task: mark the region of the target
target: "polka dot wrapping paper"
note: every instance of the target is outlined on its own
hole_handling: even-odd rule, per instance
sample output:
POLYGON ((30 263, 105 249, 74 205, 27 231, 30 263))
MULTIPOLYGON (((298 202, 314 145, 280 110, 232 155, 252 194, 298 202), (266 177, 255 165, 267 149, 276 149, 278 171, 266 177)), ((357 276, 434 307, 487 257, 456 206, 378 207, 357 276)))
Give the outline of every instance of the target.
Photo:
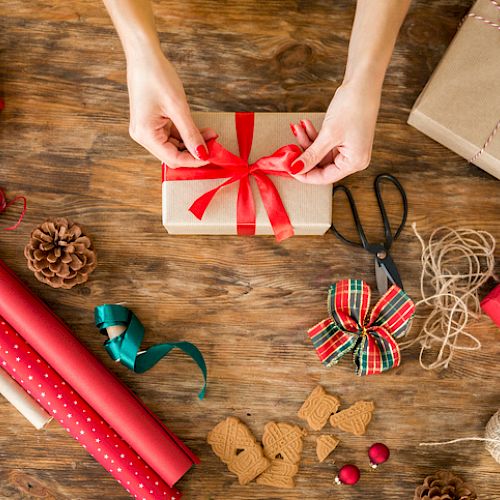
POLYGON ((171 487, 196 463, 199 463, 199 458, 155 415, 142 402, 136 395, 115 376, 81 343, 62 320, 51 311, 49 307, 30 291, 4 262, 0 259, 0 315, 61 377, 66 383, 70 385, 107 424, 171 487))
POLYGON ((99 415, 84 401, 82 397, 55 372, 39 354, 0 317, 0 358, 1 366, 33 398, 79 442, 134 498, 146 500, 161 499, 177 500, 181 498, 181 493, 175 488, 169 487, 99 415))

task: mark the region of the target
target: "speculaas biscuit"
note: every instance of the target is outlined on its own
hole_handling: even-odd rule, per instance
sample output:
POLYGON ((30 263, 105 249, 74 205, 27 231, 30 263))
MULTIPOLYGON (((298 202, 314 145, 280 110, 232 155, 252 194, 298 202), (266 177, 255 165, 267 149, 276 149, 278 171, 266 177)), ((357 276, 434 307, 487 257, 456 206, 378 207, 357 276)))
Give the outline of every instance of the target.
POLYGON ((294 486, 293 477, 297 474, 303 446, 303 437, 307 434, 305 430, 295 425, 284 423, 270 422, 265 426, 262 441, 264 448, 264 453, 271 461, 271 467, 256 479, 258 484, 264 484, 279 487, 289 488, 294 486))
POLYGON ((369 401, 359 401, 347 409, 339 412, 331 416, 330 421, 331 425, 340 429, 358 436, 360 436, 364 434, 368 425, 371 420, 374 409, 375 408, 373 402, 369 401))
POLYGON ((235 417, 229 417, 217 425, 208 433, 207 442, 211 445, 214 452, 227 466, 229 470, 237 475, 240 483, 243 485, 248 483, 268 468, 271 462, 264 455, 262 447, 256 440, 252 433, 245 424, 235 417))
POLYGON ((299 419, 300 418, 307 421, 312 430, 321 430, 327 422, 329 417, 338 410, 340 403, 339 399, 327 393, 322 386, 317 385, 307 398, 298 412, 299 419))
POLYGON ((341 441, 332 435, 322 435, 317 438, 316 443, 316 451, 319 462, 323 462, 333 451, 341 441))

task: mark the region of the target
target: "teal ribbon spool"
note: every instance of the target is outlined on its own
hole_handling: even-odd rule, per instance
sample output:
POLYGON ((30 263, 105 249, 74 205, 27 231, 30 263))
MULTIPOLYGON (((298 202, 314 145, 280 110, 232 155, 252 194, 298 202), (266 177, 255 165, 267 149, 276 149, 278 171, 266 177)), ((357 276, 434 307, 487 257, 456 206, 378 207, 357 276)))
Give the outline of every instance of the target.
POLYGON ((101 333, 108 335, 107 328, 111 326, 123 326, 127 329, 117 337, 107 339, 104 344, 106 350, 112 359, 119 362, 136 373, 144 373, 155 365, 174 348, 179 348, 196 362, 203 374, 204 384, 198 395, 199 399, 204 399, 207 382, 207 368, 202 354, 198 348, 192 343, 185 341, 158 344, 150 347, 144 351, 138 351, 144 336, 144 327, 132 311, 123 306, 115 304, 103 304, 95 308, 95 322, 101 333))

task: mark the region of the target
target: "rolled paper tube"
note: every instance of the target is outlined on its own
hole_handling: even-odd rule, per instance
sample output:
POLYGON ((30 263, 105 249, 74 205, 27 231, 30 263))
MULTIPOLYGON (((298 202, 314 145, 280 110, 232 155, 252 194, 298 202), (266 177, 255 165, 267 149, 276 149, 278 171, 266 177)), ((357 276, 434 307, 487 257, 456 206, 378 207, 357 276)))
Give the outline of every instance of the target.
POLYGON ((34 349, 30 346, 0 316, 0 360, 3 368, 71 434, 132 496, 145 500, 167 499, 172 500, 181 498, 181 493, 176 489, 170 488, 137 454, 84 400, 75 390, 60 377, 34 349))
POLYGON ((0 314, 48 363, 115 431, 122 438, 150 465, 169 486, 174 485, 199 459, 125 386, 77 340, 67 326, 17 278, 15 274, 0 259, 0 314))
POLYGON ((0 368, 0 394, 10 403, 38 430, 39 430, 49 423, 52 418, 40 405, 29 396, 26 392, 10 375, 0 368))
POLYGON ((486 313, 500 328, 500 285, 498 285, 481 301, 481 307, 484 313, 486 313))

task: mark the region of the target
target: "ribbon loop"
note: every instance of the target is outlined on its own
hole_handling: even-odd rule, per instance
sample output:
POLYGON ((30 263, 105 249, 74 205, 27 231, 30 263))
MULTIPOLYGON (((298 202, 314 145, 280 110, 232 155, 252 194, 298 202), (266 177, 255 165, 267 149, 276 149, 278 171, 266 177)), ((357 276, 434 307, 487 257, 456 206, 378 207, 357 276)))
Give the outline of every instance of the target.
POLYGON ((14 230, 18 228, 23 219, 27 209, 27 202, 26 197, 22 196, 17 196, 7 203, 7 200, 4 192, 0 187, 0 214, 5 211, 11 206, 15 204, 19 200, 23 200, 23 208, 21 213, 16 223, 9 227, 2 229, 5 230, 14 230))
POLYGON ((400 351, 396 339, 406 334, 415 311, 415 304, 403 290, 394 285, 384 294, 374 307, 370 316, 368 316, 371 292, 370 288, 363 280, 341 280, 330 287, 328 299, 329 317, 311 328, 308 333, 322 363, 329 367, 337 362, 347 353, 353 351, 357 375, 377 374, 399 365, 401 360, 400 351))
POLYGON ((123 306, 115 304, 105 304, 95 307, 95 323, 102 333, 110 337, 103 343, 106 350, 112 359, 120 362, 125 366, 136 373, 144 373, 155 365, 174 348, 179 348, 194 360, 202 372, 204 380, 204 384, 198 396, 202 400, 206 392, 207 376, 207 368, 202 354, 194 344, 185 341, 157 344, 143 351, 138 351, 144 337, 144 327, 132 311, 123 306))
POLYGON ((236 113, 235 118, 237 135, 240 157, 234 155, 213 139, 207 143, 210 161, 208 165, 197 168, 170 168, 163 163, 163 180, 169 181, 182 180, 226 179, 222 184, 200 196, 189 209, 200 221, 212 200, 219 190, 228 185, 239 181, 237 205, 237 235, 255 235, 256 219, 256 209, 250 182, 250 176, 255 178, 264 206, 277 241, 281 241, 293 235, 294 230, 278 191, 268 175, 290 177, 289 169, 294 160, 300 156, 301 151, 298 146, 291 144, 281 147, 271 155, 263 157, 249 165, 248 160, 252 145, 254 129, 254 113, 236 113))

